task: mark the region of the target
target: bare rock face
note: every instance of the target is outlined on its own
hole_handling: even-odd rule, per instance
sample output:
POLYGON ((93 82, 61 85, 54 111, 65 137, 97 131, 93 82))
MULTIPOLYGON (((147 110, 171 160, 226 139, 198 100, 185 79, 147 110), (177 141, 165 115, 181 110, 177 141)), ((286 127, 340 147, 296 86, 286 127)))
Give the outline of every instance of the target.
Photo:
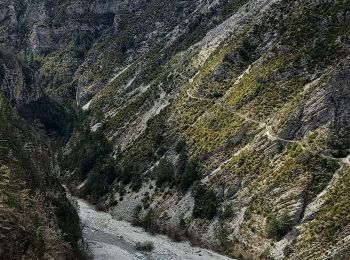
MULTIPOLYGON (((53 3, 49 1, 23 1, 20 5, 14 1, 9 1, 0 7, 0 14, 1 26, 6 26, 8 30, 1 32, 1 37, 7 40, 2 42, 12 47, 19 47, 22 43, 22 48, 28 46, 23 46, 24 43, 28 45, 35 54, 47 54, 58 49, 62 46, 69 37, 77 30, 86 30, 94 33, 104 28, 99 28, 99 19, 96 19, 96 23, 86 20, 76 18, 85 16, 104 15, 111 16, 118 12, 120 6, 123 6, 123 2, 117 1, 93 1, 87 4, 81 1, 76 1, 70 5, 58 3, 53 3), (21 33, 26 30, 26 34, 21 33)), ((113 23, 113 16, 112 21, 109 25, 113 23)))
POLYGON ((16 14, 15 7, 13 4, 10 3, 1 8, 0 15, 0 21, 4 24, 9 25, 13 25, 17 23, 18 22, 16 14))
POLYGON ((48 17, 48 11, 45 6, 45 2, 43 1, 31 1, 33 2, 27 4, 27 7, 24 15, 22 19, 28 24, 31 25, 39 23, 43 23, 48 17))
POLYGON ((240 189, 241 185, 241 180, 237 178, 225 191, 225 195, 227 199, 229 199, 233 197, 240 189))
POLYGON ((34 53, 37 54, 48 53, 58 48, 58 44, 55 40, 52 34, 52 30, 44 25, 34 25, 30 40, 31 47, 34 53))
POLYGON ((306 103, 303 120, 303 124, 304 128, 316 128, 321 125, 329 123, 334 127, 334 130, 343 131, 348 131, 350 126, 349 121, 349 114, 346 112, 349 111, 349 85, 350 83, 348 75, 350 64, 347 59, 343 64, 339 65, 340 69, 332 77, 327 84, 326 84, 306 103))
POLYGON ((332 107, 334 117, 332 118, 331 123, 332 127, 337 131, 349 131, 350 127, 350 113, 349 115, 350 107, 350 80, 349 76, 350 66, 350 59, 347 59, 339 65, 339 69, 327 84, 325 88, 328 93, 328 103, 329 107, 332 107))
POLYGON ((43 93, 39 87, 35 85, 35 76, 28 68, 22 67, 19 63, 14 57, 9 54, 1 53, 0 61, 1 67, 0 67, 2 78, 0 78, 1 82, 1 89, 9 99, 11 104, 15 106, 20 106, 35 101, 42 96, 43 93))

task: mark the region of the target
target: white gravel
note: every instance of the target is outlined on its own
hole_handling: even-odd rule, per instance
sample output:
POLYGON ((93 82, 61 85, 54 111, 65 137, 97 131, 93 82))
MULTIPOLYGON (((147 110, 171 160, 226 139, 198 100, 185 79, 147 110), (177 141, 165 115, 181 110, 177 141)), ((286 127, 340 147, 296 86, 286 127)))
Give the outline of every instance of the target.
POLYGON ((141 228, 131 226, 128 222, 114 220, 110 214, 103 212, 98 212, 86 202, 84 200, 73 198, 76 202, 80 218, 83 225, 83 232, 84 238, 94 259, 119 260, 145 259, 166 260, 197 260, 228 260, 229 258, 205 249, 190 246, 189 242, 181 242, 179 243, 171 241, 168 237, 160 235, 154 236, 146 232, 141 228), (144 241, 152 241, 154 244, 154 250, 150 253, 141 253, 135 249, 135 243, 144 241))

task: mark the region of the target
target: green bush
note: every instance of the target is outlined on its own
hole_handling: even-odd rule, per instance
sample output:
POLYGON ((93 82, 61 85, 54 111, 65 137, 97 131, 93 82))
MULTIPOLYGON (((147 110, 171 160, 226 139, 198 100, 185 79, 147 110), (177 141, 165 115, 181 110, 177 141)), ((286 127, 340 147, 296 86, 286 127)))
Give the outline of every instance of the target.
POLYGON ((198 167, 198 163, 194 161, 190 161, 186 163, 185 169, 183 173, 180 178, 179 182, 179 186, 182 191, 186 191, 192 186, 194 182, 200 179, 200 175, 198 167))
POLYGON ((340 158, 345 157, 349 155, 350 145, 350 140, 349 133, 345 133, 347 132, 343 133, 340 133, 335 136, 333 136, 330 140, 326 140, 328 141, 327 144, 333 151, 332 156, 340 158))
POLYGON ((266 231, 268 238, 271 238, 279 241, 280 240, 289 232, 292 230, 293 224, 293 223, 288 213, 289 212, 285 212, 280 216, 279 217, 272 213, 268 215, 266 225, 266 231))
POLYGON ((293 252, 291 246, 287 245, 284 249, 283 252, 284 256, 288 258, 292 253, 293 252))
POLYGON ((228 224, 222 221, 221 220, 215 230, 216 235, 216 239, 217 237, 219 243, 223 250, 226 250, 230 244, 229 235, 230 237, 230 229, 228 224))
POLYGON ((260 258, 261 259, 269 260, 273 260, 274 259, 271 255, 271 250, 268 246, 268 248, 265 248, 263 252, 261 253, 260 258))
POLYGON ((141 225, 147 232, 155 233, 159 232, 159 230, 157 224, 155 220, 155 217, 153 212, 151 208, 142 220, 141 225))
POLYGON ((77 175, 80 179, 82 181, 86 179, 92 169, 99 163, 103 162, 107 155, 112 152, 112 146, 101 131, 95 132, 87 131, 83 132, 80 140, 73 148, 71 153, 65 156, 61 160, 62 169, 72 171, 77 170, 77 175))
POLYGON ((95 203, 97 202, 99 198, 106 194, 108 192, 109 188, 120 174, 120 171, 114 164, 111 160, 98 165, 91 170, 88 176, 87 181, 83 188, 82 193, 85 196, 89 195, 92 202, 95 203))
POLYGON ((186 142, 182 140, 181 140, 176 144, 175 151, 179 154, 180 154, 185 151, 187 151, 186 142))
POLYGON ((174 169, 172 164, 165 159, 161 159, 163 160, 160 160, 159 164, 154 171, 154 174, 156 179, 156 183, 157 187, 161 187, 164 184, 170 184, 170 185, 174 183, 174 169))
POLYGON ((177 173, 178 177, 177 184, 178 188, 185 192, 186 191, 192 186, 195 181, 200 179, 201 175, 200 173, 200 169, 197 161, 195 160, 190 160, 188 157, 188 152, 186 144, 184 141, 179 141, 176 146, 175 149, 178 154, 179 154, 179 158, 177 168, 177 173))
POLYGON ((218 213, 219 219, 222 220, 230 219, 234 214, 234 213, 233 209, 232 204, 226 204, 218 213))
POLYGON ((200 182, 195 182, 193 187, 192 196, 193 196, 195 200, 195 204, 193 210, 193 217, 196 218, 209 219, 209 220, 214 218, 217 213, 218 201, 217 197, 214 191, 209 189, 208 188, 205 184, 201 184, 200 182))
POLYGON ((153 251, 154 247, 154 243, 151 241, 147 241, 145 242, 141 242, 143 243, 139 242, 135 244, 137 245, 135 246, 136 250, 140 251, 149 252, 153 251))

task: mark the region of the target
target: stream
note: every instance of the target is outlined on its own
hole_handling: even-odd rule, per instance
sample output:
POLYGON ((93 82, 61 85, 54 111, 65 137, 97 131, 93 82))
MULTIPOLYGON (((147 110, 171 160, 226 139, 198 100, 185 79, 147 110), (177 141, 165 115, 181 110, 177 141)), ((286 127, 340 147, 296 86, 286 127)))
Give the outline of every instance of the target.
POLYGON ((83 228, 83 236, 89 252, 94 259, 103 260, 130 260, 137 259, 172 260, 212 260, 228 260, 229 258, 208 250, 197 247, 192 247, 189 242, 174 242, 167 237, 162 235, 152 235, 146 232, 142 228, 134 227, 129 223, 124 221, 119 221, 113 218, 110 213, 96 211, 93 206, 89 205, 86 201, 75 197, 67 193, 68 198, 72 201, 77 209, 83 228), (135 249, 136 242, 145 242, 151 240, 154 244, 154 250, 151 252, 141 252, 135 249))

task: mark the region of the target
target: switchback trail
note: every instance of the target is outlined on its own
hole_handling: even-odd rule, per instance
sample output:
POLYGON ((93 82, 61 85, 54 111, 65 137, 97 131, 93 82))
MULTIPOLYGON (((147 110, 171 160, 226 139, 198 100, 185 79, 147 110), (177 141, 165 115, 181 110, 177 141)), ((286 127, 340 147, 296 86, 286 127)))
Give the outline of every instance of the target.
MULTIPOLYGON (((233 108, 229 108, 229 111, 233 114, 244 119, 246 121, 251 122, 257 124, 262 128, 265 129, 264 135, 268 137, 268 139, 272 140, 273 141, 280 141, 288 143, 295 143, 299 145, 304 150, 308 149, 299 141, 297 140, 290 140, 282 138, 278 136, 273 133, 273 126, 263 122, 250 118, 247 116, 239 112, 234 110, 233 108)), ((189 88, 186 92, 188 97, 192 99, 203 101, 212 102, 217 105, 221 106, 227 109, 227 107, 222 105, 221 103, 216 100, 211 99, 197 96, 192 93, 191 92, 189 88)), ((338 158, 325 155, 321 154, 322 157, 330 159, 338 162, 344 165, 350 165, 350 154, 348 157, 342 158, 338 158)), ((249 73, 250 70, 252 65, 250 66, 249 66, 247 70, 240 75, 234 84, 234 85, 238 84, 245 74, 249 73)), ((320 79, 317 79, 311 83, 307 84, 309 85, 307 86, 316 84, 319 80, 320 79)))

